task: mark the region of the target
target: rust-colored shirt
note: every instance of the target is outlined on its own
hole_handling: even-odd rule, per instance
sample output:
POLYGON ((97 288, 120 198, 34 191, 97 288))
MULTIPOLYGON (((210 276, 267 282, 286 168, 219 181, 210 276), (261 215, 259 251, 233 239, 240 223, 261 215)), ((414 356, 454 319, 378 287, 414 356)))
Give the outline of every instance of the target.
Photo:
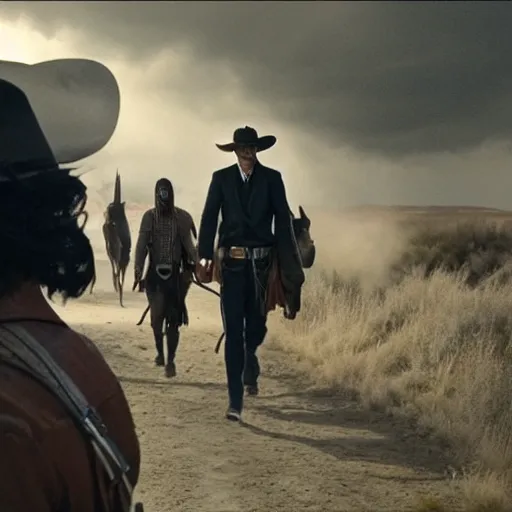
MULTIPOLYGON (((94 512, 94 484, 93 463, 100 476, 102 493, 106 493, 104 472, 96 458, 91 462, 87 442, 59 401, 51 393, 30 377, 20 371, 0 363, 0 512, 94 512)), ((128 477, 134 486, 138 481, 140 466, 140 450, 131 413, 123 391, 117 379, 99 351, 91 341, 67 327, 39 322, 20 322, 44 347, 75 383, 106 424, 110 435, 132 468, 128 477)))

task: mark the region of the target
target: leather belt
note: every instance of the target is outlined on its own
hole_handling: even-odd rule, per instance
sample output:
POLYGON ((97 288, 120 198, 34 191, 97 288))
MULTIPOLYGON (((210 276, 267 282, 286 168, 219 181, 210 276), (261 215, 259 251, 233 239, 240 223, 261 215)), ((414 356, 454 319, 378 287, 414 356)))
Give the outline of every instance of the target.
POLYGON ((233 259, 256 259, 254 260, 262 259, 266 257, 271 253, 272 249, 271 247, 261 247, 251 248, 235 246, 226 249, 226 255, 233 259))

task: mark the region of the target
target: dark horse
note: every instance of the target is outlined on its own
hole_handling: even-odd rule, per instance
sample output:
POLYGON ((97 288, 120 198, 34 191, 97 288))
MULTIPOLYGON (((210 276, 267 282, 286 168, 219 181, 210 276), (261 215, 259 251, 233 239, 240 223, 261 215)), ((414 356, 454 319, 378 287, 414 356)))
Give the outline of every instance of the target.
POLYGON ((123 289, 126 270, 130 260, 131 244, 131 238, 129 226, 125 211, 125 202, 121 202, 121 183, 119 173, 116 171, 116 176, 113 202, 108 205, 104 213, 105 221, 102 228, 105 241, 107 255, 111 264, 114 290, 119 294, 120 305, 124 308, 123 301, 123 289))
POLYGON ((292 216, 292 222, 294 233, 296 239, 303 268, 308 269, 312 267, 314 263, 316 254, 316 249, 313 240, 310 235, 311 220, 307 216, 302 206, 299 206, 299 217, 295 219, 293 212, 290 212, 292 216))

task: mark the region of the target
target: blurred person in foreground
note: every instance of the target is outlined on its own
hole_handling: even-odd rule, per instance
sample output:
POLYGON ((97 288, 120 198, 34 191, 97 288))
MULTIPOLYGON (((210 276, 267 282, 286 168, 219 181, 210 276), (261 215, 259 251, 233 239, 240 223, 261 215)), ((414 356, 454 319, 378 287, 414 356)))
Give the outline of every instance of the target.
MULTIPOLYGON (((77 131, 67 130, 62 147, 67 157, 61 160, 50 146, 42 125, 49 125, 36 116, 32 100, 41 96, 29 94, 3 77, 12 75, 12 66, 0 64, 0 287, 0 510, 7 512, 99 512, 128 512, 132 506, 132 492, 139 478, 140 458, 139 444, 129 406, 118 380, 93 342, 67 325, 53 309, 43 294, 42 287, 46 288, 49 299, 59 293, 65 300, 81 297, 94 277, 94 256, 89 240, 83 232, 85 222, 81 222, 87 197, 85 185, 58 164, 72 162, 91 154, 108 142, 117 122, 119 103, 117 84, 109 71, 98 63, 71 59, 28 66, 18 83, 28 75, 36 88, 52 76, 53 93, 59 89, 58 77, 88 81, 88 71, 99 73, 105 83, 107 102, 117 102, 117 109, 105 139, 98 144, 99 131, 89 130, 90 140, 83 140, 85 151, 77 150, 74 158, 67 142, 81 132, 81 123, 87 123, 87 116, 75 119, 77 131)), ((53 116, 59 116, 60 104, 53 107, 53 116)), ((84 86, 93 102, 98 99, 84 86)), ((70 116, 69 109, 62 108, 63 116, 70 116)))
POLYGON ((256 352, 263 342, 267 332, 267 294, 272 285, 270 278, 275 261, 279 263, 279 275, 287 298, 285 317, 293 320, 300 309, 300 291, 305 278, 292 224, 292 215, 288 203, 281 173, 261 164, 256 154, 272 147, 277 142, 274 136, 259 137, 255 129, 247 126, 235 130, 232 143, 216 146, 223 151, 236 153, 237 162, 229 167, 213 172, 201 220, 198 242, 198 275, 205 282, 210 280, 214 265, 218 265, 221 285, 221 308, 226 336, 225 345, 225 359, 229 400, 226 418, 233 421, 240 421, 243 407, 244 387, 248 395, 256 396, 259 391, 258 380, 260 368, 256 352), (223 215, 219 230, 218 251, 214 257, 214 242, 217 230, 219 211, 223 215))

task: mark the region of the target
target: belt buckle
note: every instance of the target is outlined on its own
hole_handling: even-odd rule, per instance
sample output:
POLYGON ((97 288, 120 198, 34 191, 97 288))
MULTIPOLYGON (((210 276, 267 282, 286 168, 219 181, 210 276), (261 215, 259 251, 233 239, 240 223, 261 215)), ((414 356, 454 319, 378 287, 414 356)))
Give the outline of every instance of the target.
POLYGON ((158 276, 163 280, 167 280, 171 277, 172 273, 172 265, 168 264, 158 264, 160 265, 156 265, 155 269, 158 276))
POLYGON ((246 257, 246 251, 244 247, 231 247, 229 251, 229 256, 234 259, 245 259, 246 257))

